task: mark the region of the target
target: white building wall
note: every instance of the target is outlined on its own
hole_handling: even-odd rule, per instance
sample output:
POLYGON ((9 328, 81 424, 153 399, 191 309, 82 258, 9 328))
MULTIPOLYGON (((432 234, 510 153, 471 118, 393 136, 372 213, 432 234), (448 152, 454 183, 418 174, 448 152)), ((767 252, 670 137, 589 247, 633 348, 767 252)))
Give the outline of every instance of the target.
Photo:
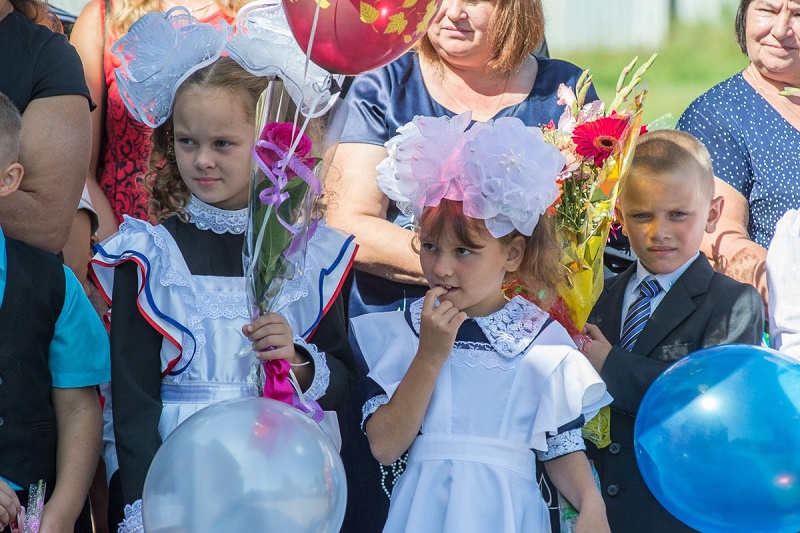
MULTIPOLYGON (((546 37, 550 53, 555 56, 568 51, 600 49, 617 50, 634 47, 656 49, 666 40, 670 18, 670 0, 543 0, 546 23, 546 37)), ((686 0, 703 4, 707 0, 686 0)))

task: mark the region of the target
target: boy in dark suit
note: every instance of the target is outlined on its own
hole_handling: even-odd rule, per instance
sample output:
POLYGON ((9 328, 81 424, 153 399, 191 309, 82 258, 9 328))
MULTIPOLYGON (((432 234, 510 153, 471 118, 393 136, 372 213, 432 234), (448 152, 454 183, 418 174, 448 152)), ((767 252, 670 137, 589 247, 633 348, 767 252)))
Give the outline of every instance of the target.
POLYGON ((587 454, 597 469, 612 531, 624 532, 673 533, 692 530, 668 513, 654 498, 644 483, 634 456, 633 437, 635 417, 644 395, 652 382, 673 363, 692 352, 709 346, 734 343, 759 344, 763 335, 764 313, 762 301, 756 289, 715 272, 704 255, 698 251, 705 232, 713 232, 723 207, 723 197, 714 197, 713 169, 708 151, 695 137, 680 131, 661 130, 645 134, 637 146, 631 168, 621 185, 618 214, 638 260, 624 272, 608 281, 585 327, 592 340, 588 357, 605 381, 614 400, 610 407, 610 444, 600 448, 587 441, 587 454))

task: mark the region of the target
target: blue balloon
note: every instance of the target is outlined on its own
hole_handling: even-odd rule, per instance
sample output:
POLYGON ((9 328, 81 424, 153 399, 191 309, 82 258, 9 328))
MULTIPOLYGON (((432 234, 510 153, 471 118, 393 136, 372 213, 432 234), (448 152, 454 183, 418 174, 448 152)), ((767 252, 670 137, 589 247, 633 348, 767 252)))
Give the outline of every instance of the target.
POLYGON ((745 532, 795 533, 800 531, 800 363, 774 350, 749 345, 723 345, 697 351, 676 363, 655 380, 643 398, 634 426, 634 448, 639 468, 648 487, 659 502, 673 515, 691 527, 704 532, 745 532))

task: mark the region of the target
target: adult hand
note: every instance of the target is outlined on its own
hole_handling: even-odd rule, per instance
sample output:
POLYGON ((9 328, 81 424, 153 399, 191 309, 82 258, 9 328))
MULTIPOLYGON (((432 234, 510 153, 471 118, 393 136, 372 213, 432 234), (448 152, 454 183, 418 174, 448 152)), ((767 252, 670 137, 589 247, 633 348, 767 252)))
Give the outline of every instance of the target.
POLYGON ((427 285, 422 273, 418 255, 414 252, 412 244, 414 236, 413 232, 386 220, 390 200, 376 186, 377 173, 375 167, 388 155, 385 147, 356 143, 342 143, 337 148, 332 167, 325 181, 326 216, 329 225, 354 235, 359 246, 354 265, 358 269, 397 282, 427 285))
POLYGON ((751 284, 758 290, 764 301, 766 307, 768 303, 768 294, 766 278, 766 262, 767 250, 750 239, 747 229, 749 218, 749 202, 740 192, 723 180, 714 178, 716 194, 724 197, 724 208, 714 231, 705 235, 700 249, 705 253, 715 270, 743 283, 751 284))

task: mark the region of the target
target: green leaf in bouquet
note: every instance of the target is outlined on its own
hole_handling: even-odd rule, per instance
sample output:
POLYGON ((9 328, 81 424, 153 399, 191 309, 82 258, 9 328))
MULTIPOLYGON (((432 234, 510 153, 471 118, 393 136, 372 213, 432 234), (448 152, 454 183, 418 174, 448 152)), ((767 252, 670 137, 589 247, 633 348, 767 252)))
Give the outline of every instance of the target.
POLYGON ((276 278, 291 277, 294 268, 283 258, 283 254, 295 236, 278 219, 279 215, 282 220, 291 225, 297 211, 302 206, 309 189, 308 183, 298 177, 294 177, 282 191, 288 194, 288 198, 275 210, 273 206, 261 204, 258 195, 272 184, 267 180, 263 180, 257 185, 253 196, 254 228, 257 232, 264 228, 260 247, 255 252, 257 262, 253 273, 255 294, 258 301, 258 306, 262 311, 268 308, 270 298, 277 296, 269 291, 270 286, 276 278))

